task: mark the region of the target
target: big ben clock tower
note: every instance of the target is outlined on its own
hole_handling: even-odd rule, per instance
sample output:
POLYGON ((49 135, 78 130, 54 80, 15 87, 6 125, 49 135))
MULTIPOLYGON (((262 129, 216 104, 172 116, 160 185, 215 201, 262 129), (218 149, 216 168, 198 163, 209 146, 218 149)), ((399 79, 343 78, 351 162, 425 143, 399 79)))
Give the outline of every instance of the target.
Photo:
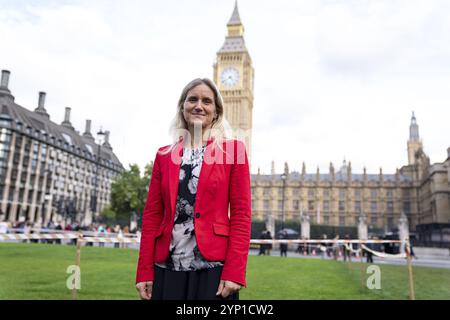
POLYGON ((245 45, 244 36, 244 28, 241 22, 236 1, 233 13, 227 25, 228 32, 223 45, 217 53, 216 61, 214 65, 214 80, 218 87, 222 95, 224 102, 224 113, 233 130, 233 136, 244 141, 247 149, 249 160, 251 159, 251 138, 254 82, 254 71, 251 59, 245 45))

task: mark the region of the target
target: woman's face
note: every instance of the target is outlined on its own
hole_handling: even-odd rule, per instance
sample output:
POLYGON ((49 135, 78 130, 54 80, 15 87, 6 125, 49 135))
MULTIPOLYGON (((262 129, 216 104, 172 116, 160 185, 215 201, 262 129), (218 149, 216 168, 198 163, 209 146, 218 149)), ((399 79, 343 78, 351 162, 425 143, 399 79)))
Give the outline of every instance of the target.
POLYGON ((216 111, 214 93, 208 86, 202 83, 191 89, 188 93, 183 106, 183 116, 189 127, 193 127, 201 124, 203 129, 210 127, 216 115, 216 111))

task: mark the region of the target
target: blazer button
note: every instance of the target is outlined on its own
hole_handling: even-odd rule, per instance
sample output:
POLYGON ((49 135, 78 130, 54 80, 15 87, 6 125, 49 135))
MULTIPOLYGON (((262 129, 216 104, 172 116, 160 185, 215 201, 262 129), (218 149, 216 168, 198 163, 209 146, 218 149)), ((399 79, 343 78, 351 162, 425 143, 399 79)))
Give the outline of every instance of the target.
POLYGON ((200 218, 200 213, 198 212, 197 211, 196 216, 197 219, 200 218))

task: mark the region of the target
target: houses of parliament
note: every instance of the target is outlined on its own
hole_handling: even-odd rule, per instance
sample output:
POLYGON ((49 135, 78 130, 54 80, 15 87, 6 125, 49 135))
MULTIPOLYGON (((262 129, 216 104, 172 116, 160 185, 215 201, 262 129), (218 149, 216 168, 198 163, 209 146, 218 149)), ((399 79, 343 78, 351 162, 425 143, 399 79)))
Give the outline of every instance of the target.
MULTIPOLYGON (((408 163, 400 168, 394 173, 386 173, 381 170, 377 173, 359 173, 353 172, 351 162, 345 162, 336 168, 331 162, 328 172, 307 172, 304 163, 301 172, 290 171, 287 162, 282 173, 275 172, 273 162, 271 174, 251 174, 252 201, 252 220, 265 220, 270 216, 277 220, 299 220, 301 216, 308 215, 312 224, 339 226, 356 226, 361 215, 366 217, 368 225, 374 229, 389 231, 396 228, 399 220, 403 215, 407 217, 410 231, 422 228, 422 234, 432 235, 427 230, 439 228, 441 237, 446 236, 450 242, 450 148, 447 149, 448 158, 441 163, 431 164, 428 156, 424 153, 423 144, 420 138, 418 122, 413 112, 411 119, 409 137, 407 144, 408 163)), ((228 32, 223 45, 218 52, 214 66, 214 79, 224 98, 225 114, 234 132, 247 132, 244 138, 248 152, 251 156, 251 136, 253 105, 254 71, 251 58, 244 41, 244 29, 236 3, 231 17, 227 25, 228 32)), ((299 158, 291 161, 301 161, 299 158)))

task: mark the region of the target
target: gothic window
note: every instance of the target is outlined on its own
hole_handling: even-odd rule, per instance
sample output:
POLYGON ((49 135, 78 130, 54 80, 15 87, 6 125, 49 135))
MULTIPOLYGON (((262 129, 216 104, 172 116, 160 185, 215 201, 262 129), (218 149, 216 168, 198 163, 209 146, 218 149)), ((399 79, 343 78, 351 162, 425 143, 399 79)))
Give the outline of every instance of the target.
POLYGON ((339 211, 345 211, 345 201, 339 201, 339 206, 338 204, 339 208, 339 211))
POLYGON ((371 221, 370 219, 372 225, 376 225, 377 223, 377 216, 376 215, 372 215, 371 217, 371 221))
POLYGON ((394 211, 394 206, 392 201, 388 201, 387 204, 387 212, 392 214, 394 211))
POLYGON ((371 211, 372 213, 376 213, 377 211, 377 203, 376 201, 372 201, 371 204, 371 211))
POLYGON ((330 210, 330 202, 327 200, 323 202, 323 208, 324 212, 329 212, 330 210))
POLYGON ((410 214, 411 212, 411 203, 409 201, 405 201, 403 204, 403 210, 405 214, 410 214))
POLYGON ((361 211, 361 201, 355 201, 355 212, 360 213, 361 211))

